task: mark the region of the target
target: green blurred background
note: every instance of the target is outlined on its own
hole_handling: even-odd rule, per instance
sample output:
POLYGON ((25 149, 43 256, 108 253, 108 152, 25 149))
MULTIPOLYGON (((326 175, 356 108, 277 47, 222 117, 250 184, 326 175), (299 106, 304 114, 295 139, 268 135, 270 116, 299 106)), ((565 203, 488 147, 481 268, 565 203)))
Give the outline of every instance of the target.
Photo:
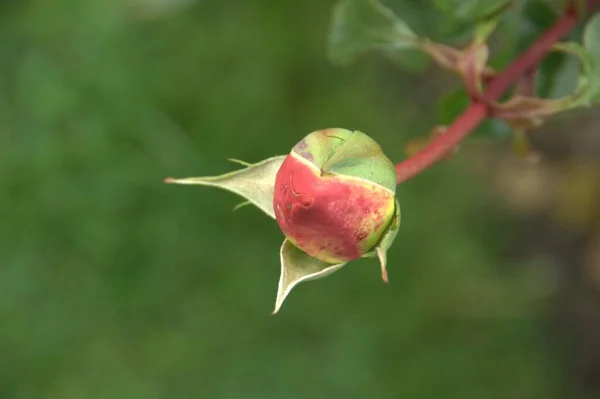
POLYGON ((517 248, 531 231, 523 227, 522 217, 499 200, 486 177, 465 154, 399 187, 404 223, 389 256, 390 286, 382 284, 376 259, 360 260, 331 277, 297 287, 277 316, 271 316, 279 273, 278 251, 283 237, 276 224, 252 206, 231 212, 240 199, 215 189, 163 185, 163 177, 219 174, 238 168, 226 160, 229 156, 250 162, 285 153, 307 132, 326 127, 357 128, 373 136, 393 160, 402 160, 404 143, 427 132, 435 122, 435 100, 449 83, 435 73, 415 77, 375 55, 343 68, 328 61, 325 47, 333 1, 230 0, 4 1, 0 3, 0 399, 261 398, 531 398, 580 397, 563 364, 569 345, 548 335, 557 276, 539 257, 523 256, 517 248))

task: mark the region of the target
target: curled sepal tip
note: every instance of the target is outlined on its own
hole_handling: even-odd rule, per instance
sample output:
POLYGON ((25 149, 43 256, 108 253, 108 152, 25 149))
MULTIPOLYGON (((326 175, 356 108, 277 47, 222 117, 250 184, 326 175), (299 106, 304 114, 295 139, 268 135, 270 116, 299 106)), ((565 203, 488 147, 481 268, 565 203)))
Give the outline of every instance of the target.
POLYGON ((276 299, 275 308, 272 314, 276 314, 280 309, 284 301, 294 287, 299 283, 324 277, 342 268, 347 263, 329 264, 319 260, 307 254, 295 246, 287 239, 285 239, 280 250, 281 268, 281 272, 276 299))
POLYGON ((387 270, 387 252, 393 243, 398 233, 400 225, 400 206, 398 201, 396 198, 395 204, 396 206, 394 218, 388 227, 376 249, 377 255, 380 261, 383 282, 387 283, 389 282, 387 270))
POLYGON ((166 178, 163 182, 173 184, 181 184, 210 186, 220 188, 234 193, 243 197, 250 203, 252 203, 272 218, 275 218, 273 207, 273 197, 276 174, 284 160, 286 156, 276 156, 254 164, 250 164, 239 160, 230 160, 246 167, 241 169, 217 176, 181 178, 166 178))
POLYGON ((398 233, 400 225, 400 206, 398 201, 396 198, 395 205, 395 214, 391 222, 373 251, 364 257, 372 257, 377 256, 380 262, 382 279, 386 284, 389 282, 387 268, 387 252, 393 243, 398 233))

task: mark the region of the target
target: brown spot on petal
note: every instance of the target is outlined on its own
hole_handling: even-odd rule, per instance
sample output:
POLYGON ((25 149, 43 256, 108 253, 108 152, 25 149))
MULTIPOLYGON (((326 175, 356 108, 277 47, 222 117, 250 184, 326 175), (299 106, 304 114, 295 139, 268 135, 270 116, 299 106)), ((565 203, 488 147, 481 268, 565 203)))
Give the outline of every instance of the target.
POLYGON ((303 151, 299 152, 299 155, 310 162, 313 162, 314 160, 313 154, 307 151, 303 151))

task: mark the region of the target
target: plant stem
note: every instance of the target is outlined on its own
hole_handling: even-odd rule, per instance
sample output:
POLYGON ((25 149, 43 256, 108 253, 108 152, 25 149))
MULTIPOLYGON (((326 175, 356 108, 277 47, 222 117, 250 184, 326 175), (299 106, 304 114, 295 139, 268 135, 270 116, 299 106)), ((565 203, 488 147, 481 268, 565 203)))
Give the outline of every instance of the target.
MULTIPOLYGON (((422 172, 441 159, 484 121, 489 116, 490 106, 481 100, 475 100, 447 129, 444 134, 436 138, 425 148, 410 158, 396 164, 397 185, 422 172)), ((542 60, 552 46, 578 24, 578 17, 572 8, 568 8, 566 12, 520 56, 492 80, 483 95, 484 100, 496 100, 524 74, 542 60)), ((590 1, 590 9, 597 5, 598 1, 590 1)))

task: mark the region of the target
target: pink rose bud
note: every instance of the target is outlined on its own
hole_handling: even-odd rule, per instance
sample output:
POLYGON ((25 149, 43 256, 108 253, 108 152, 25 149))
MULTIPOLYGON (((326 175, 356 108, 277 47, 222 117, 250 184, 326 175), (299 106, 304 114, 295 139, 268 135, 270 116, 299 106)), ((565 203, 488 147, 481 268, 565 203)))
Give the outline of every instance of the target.
POLYGON ((396 177, 394 165, 376 142, 362 132, 335 128, 312 132, 296 145, 285 159, 277 173, 275 181, 273 206, 276 219, 285 236, 298 248, 315 258, 331 264, 347 262, 361 257, 373 251, 388 228, 397 212, 395 199, 396 177))

